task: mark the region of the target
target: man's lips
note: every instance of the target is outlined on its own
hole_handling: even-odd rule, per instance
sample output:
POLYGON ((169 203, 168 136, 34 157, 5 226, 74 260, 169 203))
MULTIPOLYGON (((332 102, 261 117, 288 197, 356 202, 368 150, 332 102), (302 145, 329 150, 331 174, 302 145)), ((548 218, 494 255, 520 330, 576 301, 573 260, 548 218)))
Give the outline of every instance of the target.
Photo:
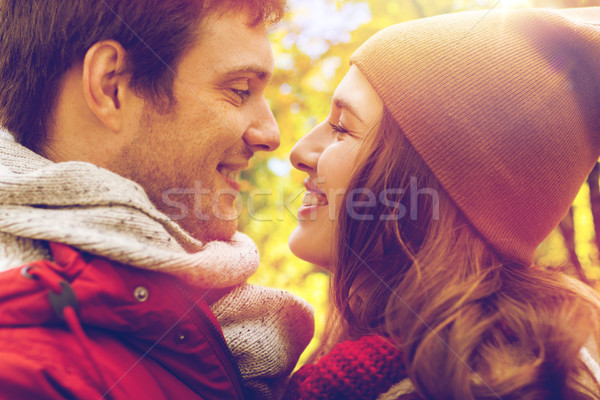
POLYGON ((231 186, 234 190, 239 191, 240 189, 240 185, 237 181, 242 170, 246 169, 248 165, 247 163, 241 164, 229 164, 222 163, 217 166, 217 170, 229 186, 231 186))

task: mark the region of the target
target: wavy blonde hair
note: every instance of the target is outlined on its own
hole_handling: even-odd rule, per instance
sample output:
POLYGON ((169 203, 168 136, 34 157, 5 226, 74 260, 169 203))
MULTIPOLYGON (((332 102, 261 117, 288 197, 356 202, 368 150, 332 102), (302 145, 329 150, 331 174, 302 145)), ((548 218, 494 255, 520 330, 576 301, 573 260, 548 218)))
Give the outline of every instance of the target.
POLYGON ((377 194, 385 193, 385 201, 379 201, 377 207, 357 207, 354 202, 352 218, 346 206, 340 212, 337 229, 337 244, 333 254, 331 294, 335 318, 331 318, 319 354, 328 350, 335 342, 370 334, 384 335, 400 345, 404 352, 408 374, 416 391, 402 398, 462 399, 599 399, 600 387, 579 354, 583 347, 597 345, 600 319, 600 297, 591 288, 559 271, 505 263, 471 226, 406 139, 388 112, 385 110, 379 130, 367 138, 346 194, 346 205, 352 189, 363 188, 377 194), (410 193, 411 183, 428 190, 415 197, 410 193))

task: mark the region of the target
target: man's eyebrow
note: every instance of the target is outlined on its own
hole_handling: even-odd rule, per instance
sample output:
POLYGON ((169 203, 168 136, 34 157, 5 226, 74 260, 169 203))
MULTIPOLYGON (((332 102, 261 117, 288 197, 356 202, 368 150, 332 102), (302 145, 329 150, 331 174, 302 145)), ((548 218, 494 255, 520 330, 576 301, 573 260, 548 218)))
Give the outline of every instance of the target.
POLYGON ((261 66, 247 65, 249 66, 243 66, 231 68, 230 70, 225 72, 224 75, 225 78, 233 77, 240 74, 247 74, 249 73, 254 74, 261 80, 266 81, 270 81, 272 77, 272 72, 269 70, 261 66))
POLYGON ((335 97, 334 99, 334 103, 337 107, 341 109, 345 109, 355 116, 361 123, 364 123, 363 119, 360 116, 356 109, 349 103, 344 99, 340 97, 335 97))

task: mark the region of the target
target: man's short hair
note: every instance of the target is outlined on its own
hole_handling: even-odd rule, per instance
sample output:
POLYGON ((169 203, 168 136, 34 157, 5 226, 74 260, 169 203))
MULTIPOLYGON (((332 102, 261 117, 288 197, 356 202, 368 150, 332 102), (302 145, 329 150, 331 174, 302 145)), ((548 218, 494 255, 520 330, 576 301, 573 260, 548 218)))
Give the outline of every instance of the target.
POLYGON ((135 91, 160 109, 173 104, 174 73, 181 58, 198 37, 198 29, 203 18, 214 12, 249 11, 252 24, 272 24, 283 16, 285 0, 39 0, 0 0, 0 124, 13 134, 18 142, 35 151, 40 151, 45 143, 48 125, 54 109, 63 76, 71 66, 82 61, 88 49, 96 42, 109 39, 117 40, 126 49, 126 73, 131 75, 130 85, 135 91))

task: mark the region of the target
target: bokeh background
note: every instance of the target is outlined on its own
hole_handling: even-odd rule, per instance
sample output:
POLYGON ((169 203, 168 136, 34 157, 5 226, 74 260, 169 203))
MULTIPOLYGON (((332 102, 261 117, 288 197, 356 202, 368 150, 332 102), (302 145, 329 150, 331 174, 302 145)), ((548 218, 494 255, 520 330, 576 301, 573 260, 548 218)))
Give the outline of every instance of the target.
MULTIPOLYGON (((283 21, 272 29, 271 36, 275 58, 275 74, 267 94, 281 133, 281 146, 277 151, 256 157, 253 166, 244 176, 243 188, 244 194, 239 203, 241 212, 240 229, 250 235, 258 244, 261 254, 261 267, 251 279, 252 283, 285 289, 308 300, 315 307, 316 327, 315 338, 301 359, 301 364, 317 344, 327 315, 329 280, 327 272, 298 259, 291 254, 287 245, 287 238, 296 225, 296 211, 300 204, 304 192, 302 184, 306 174, 293 170, 288 158, 293 144, 328 115, 332 93, 348 69, 348 58, 355 49, 378 30, 395 23, 446 13, 490 8, 501 9, 532 7, 561 8, 600 5, 600 0, 375 0, 368 1, 348 0, 288 0, 288 11, 283 21)), ((600 171, 596 168, 579 194, 570 211, 561 224, 538 249, 537 263, 560 267, 599 288, 600 266, 596 232, 600 233, 600 193, 598 185, 600 171)))

